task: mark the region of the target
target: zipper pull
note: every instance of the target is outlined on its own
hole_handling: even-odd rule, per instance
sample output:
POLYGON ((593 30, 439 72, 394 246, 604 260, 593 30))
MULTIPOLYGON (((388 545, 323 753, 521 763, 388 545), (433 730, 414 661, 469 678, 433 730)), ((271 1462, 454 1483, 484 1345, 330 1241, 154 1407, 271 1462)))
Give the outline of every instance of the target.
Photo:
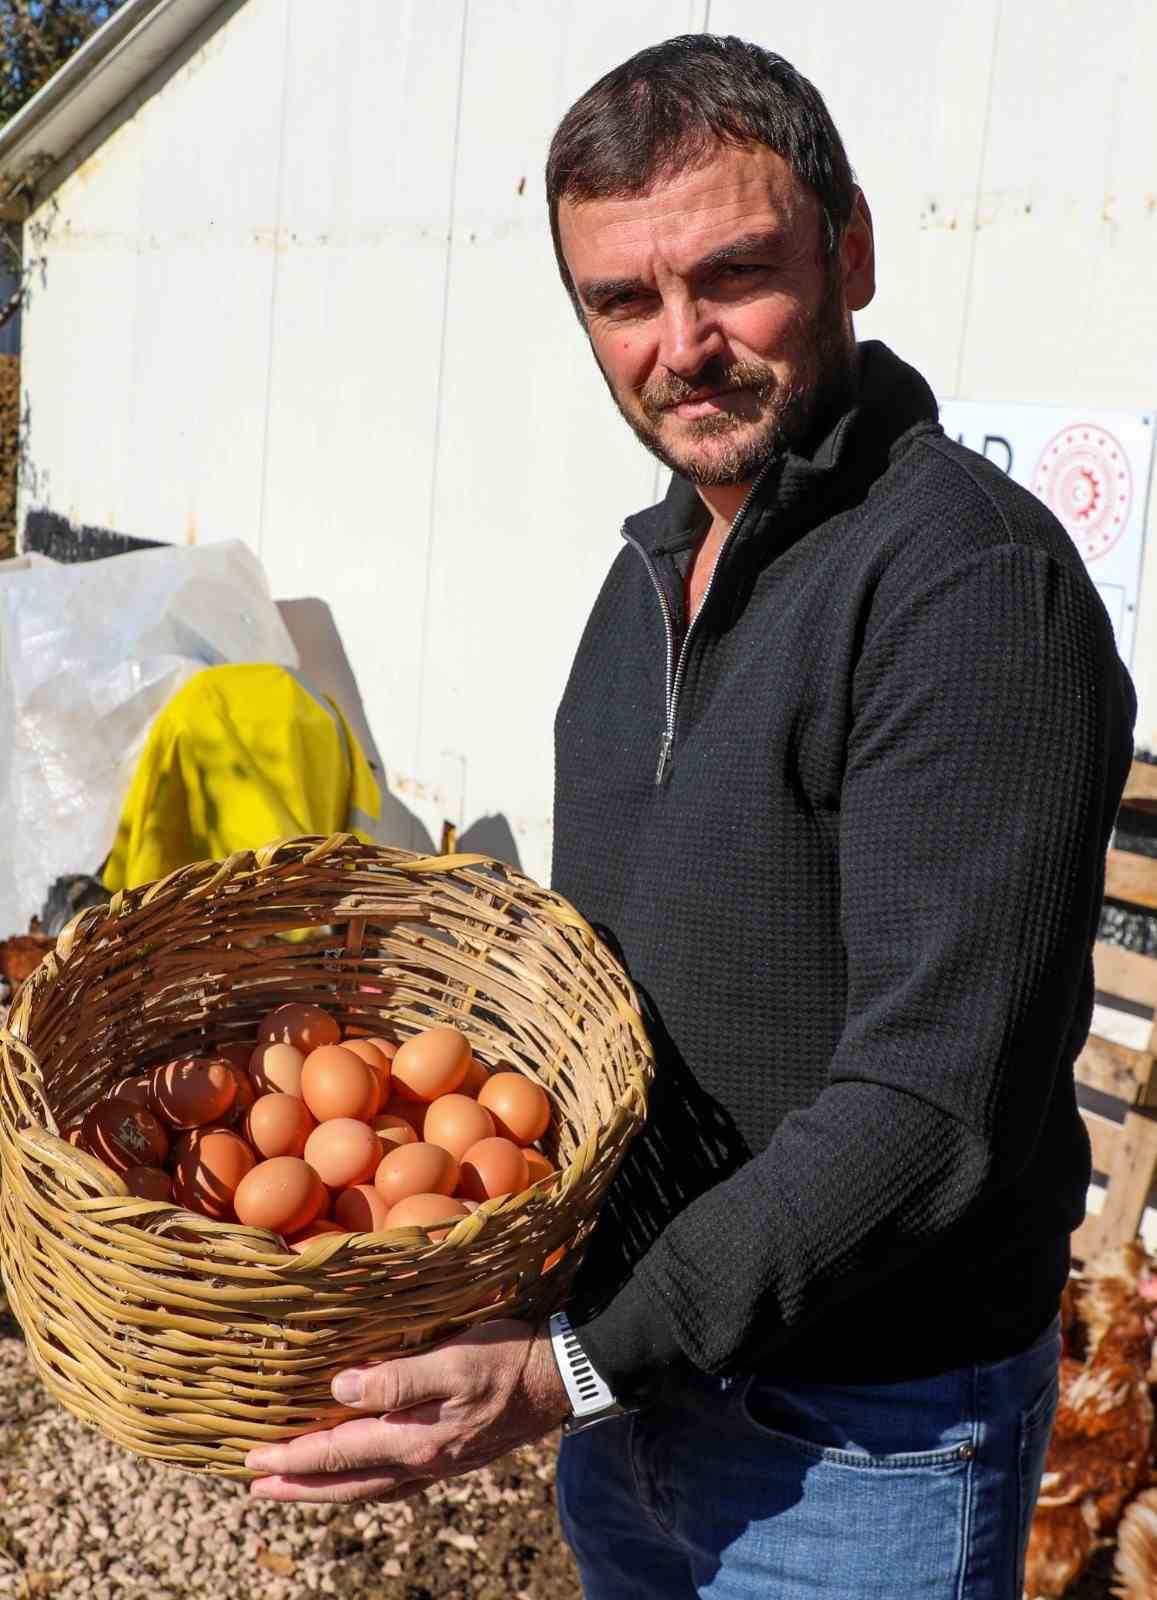
POLYGON ((659 758, 655 779, 656 787, 662 784, 668 767, 670 754, 674 738, 669 730, 664 733, 661 742, 659 758))

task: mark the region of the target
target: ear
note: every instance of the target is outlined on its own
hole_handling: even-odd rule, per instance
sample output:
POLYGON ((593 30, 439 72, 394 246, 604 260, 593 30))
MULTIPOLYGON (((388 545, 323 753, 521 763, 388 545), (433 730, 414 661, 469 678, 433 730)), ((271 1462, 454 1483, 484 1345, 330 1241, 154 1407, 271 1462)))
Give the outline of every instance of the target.
POLYGON ((875 296, 874 232, 870 210, 862 191, 857 190, 852 212, 841 242, 840 250, 844 282, 844 296, 847 310, 854 313, 864 309, 875 296))

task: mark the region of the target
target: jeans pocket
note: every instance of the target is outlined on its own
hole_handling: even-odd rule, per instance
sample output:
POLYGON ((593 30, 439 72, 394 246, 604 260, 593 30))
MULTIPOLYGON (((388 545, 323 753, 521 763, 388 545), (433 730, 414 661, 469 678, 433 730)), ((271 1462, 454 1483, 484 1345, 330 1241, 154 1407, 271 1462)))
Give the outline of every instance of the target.
POLYGON ((894 1403, 886 1385, 872 1391, 809 1385, 802 1388, 783 1388, 757 1375, 746 1382, 739 1395, 739 1408, 746 1424, 769 1442, 812 1462, 870 1471, 960 1471, 974 1455, 970 1418, 965 1411, 922 1427, 906 1420, 906 1407, 894 1403), (934 1445, 928 1441, 929 1430, 937 1437, 934 1445))

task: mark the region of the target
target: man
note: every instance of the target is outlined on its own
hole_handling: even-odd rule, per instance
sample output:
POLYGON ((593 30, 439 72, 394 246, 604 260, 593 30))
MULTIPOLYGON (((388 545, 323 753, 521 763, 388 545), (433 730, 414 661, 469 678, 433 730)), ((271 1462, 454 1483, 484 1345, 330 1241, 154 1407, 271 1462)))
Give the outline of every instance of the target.
POLYGON ((590 1600, 692 1596, 1020 1600, 1024 1545, 1056 1402, 1057 1309, 1090 1170, 1070 1069, 1087 1032, 1105 850, 1131 754, 1134 699, 1101 604, 1070 540, 1040 503, 941 433, 928 385, 881 344, 856 345, 850 319, 874 294, 872 218, 820 96, 785 61, 741 41, 694 35, 641 52, 582 96, 556 132, 546 173, 560 270, 616 405, 642 442, 675 472, 664 502, 633 518, 583 637, 558 717, 555 883, 613 941, 640 989, 660 1064, 646 1131, 627 1156, 557 1337, 506 1322, 363 1375, 367 1419, 257 1456, 277 1473, 256 1492, 327 1497, 411 1492, 415 1482, 478 1464, 575 1410, 559 1461, 560 1512, 590 1600))

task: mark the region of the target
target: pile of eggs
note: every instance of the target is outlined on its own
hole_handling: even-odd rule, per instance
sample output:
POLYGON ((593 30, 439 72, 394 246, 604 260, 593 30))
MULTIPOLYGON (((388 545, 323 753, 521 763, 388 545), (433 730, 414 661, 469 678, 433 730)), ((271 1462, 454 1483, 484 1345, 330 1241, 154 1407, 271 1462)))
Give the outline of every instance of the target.
POLYGON ((135 1196, 169 1202, 218 1220, 271 1230, 298 1252, 319 1235, 451 1223, 488 1199, 519 1193, 556 1170, 536 1145, 550 1126, 550 1104, 542 1087, 513 1069, 488 1072, 473 1056, 466 1036, 451 1026, 428 1028, 399 1045, 382 1037, 345 1037, 333 1016, 314 1005, 281 1005, 260 1022, 256 1047, 231 1042, 205 1055, 185 1055, 120 1081, 64 1136, 119 1174, 135 1196))

